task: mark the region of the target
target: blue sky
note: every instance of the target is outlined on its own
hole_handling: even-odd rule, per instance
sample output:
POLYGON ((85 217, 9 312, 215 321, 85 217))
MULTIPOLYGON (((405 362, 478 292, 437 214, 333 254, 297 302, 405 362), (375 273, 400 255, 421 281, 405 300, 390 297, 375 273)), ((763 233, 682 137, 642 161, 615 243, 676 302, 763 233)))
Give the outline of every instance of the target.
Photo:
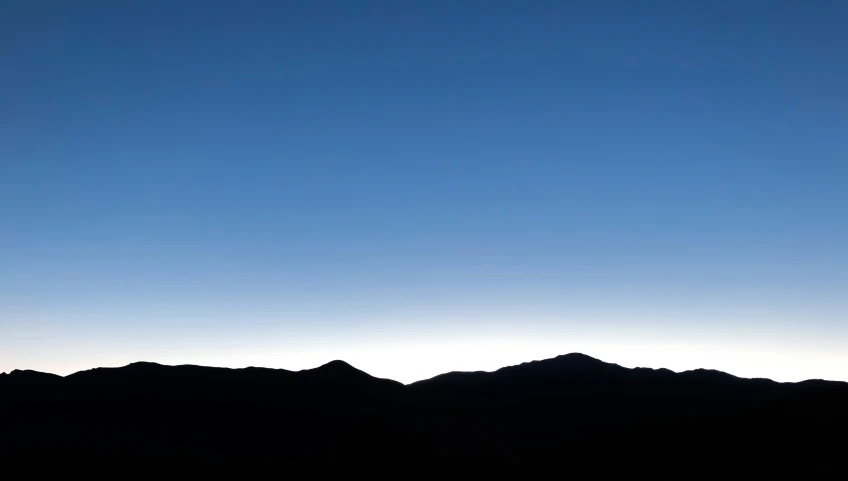
POLYGON ((630 366, 720 368, 739 375, 795 380, 816 377, 848 380, 848 66, 848 5, 841 1, 447 2, 153 2, 127 4, 10 1, 0 4, 0 368, 31 368, 60 373, 137 361, 304 368, 340 357, 374 374, 410 381, 454 369, 484 369, 574 351, 630 366))

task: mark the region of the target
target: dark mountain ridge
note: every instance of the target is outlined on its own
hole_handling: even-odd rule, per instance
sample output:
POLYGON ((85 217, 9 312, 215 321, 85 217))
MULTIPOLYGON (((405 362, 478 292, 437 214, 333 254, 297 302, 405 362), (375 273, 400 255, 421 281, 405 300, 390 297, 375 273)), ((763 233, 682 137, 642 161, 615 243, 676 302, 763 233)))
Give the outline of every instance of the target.
MULTIPOLYGON (((4 429, 0 453, 20 461, 47 455, 103 463, 144 459, 150 467, 178 457, 182 465, 203 471, 210 461, 236 466, 282 463, 298 474, 391 473, 409 466, 428 467, 419 474, 447 469, 480 473, 549 468, 566 461, 573 471, 614 474, 635 471, 659 451, 665 454, 660 467, 690 462, 703 463, 691 453, 709 453, 715 460, 706 470, 747 459, 751 468, 764 469, 752 454, 760 450, 787 457, 797 469, 828 469, 845 446, 844 435, 848 426, 848 383, 814 380, 797 383, 780 383, 765 379, 745 379, 705 368, 678 373, 665 369, 627 368, 575 353, 484 372, 451 372, 408 385, 372 376, 338 360, 313 369, 295 371, 251 367, 236 369, 137 362, 123 367, 90 369, 63 377, 29 370, 0 374, 0 422, 4 429)), ((55 474, 45 465, 45 476, 55 474)))
MULTIPOLYGON (((122 367, 101 367, 80 371, 64 376, 31 370, 16 370, 0 373, 0 383, 13 381, 57 382, 61 379, 77 380, 86 378, 91 379, 99 377, 101 381, 110 382, 120 379, 151 377, 167 377, 175 375, 200 377, 213 374, 224 375, 228 374, 232 377, 262 375, 276 376, 313 375, 327 375, 336 381, 343 381, 346 376, 385 381, 400 385, 397 381, 376 378, 342 360, 333 360, 315 368, 292 371, 276 368, 253 367, 237 368, 211 367, 195 365, 164 365, 156 362, 138 361, 122 367)), ((824 386, 848 386, 847 382, 812 379, 795 383, 787 382, 781 383, 763 378, 741 378, 721 371, 702 368, 678 372, 663 368, 626 368, 614 363, 608 363, 581 353, 569 353, 549 359, 535 360, 501 368, 495 371, 454 371, 409 384, 413 386, 431 382, 455 375, 495 375, 514 374, 521 376, 560 374, 589 374, 593 376, 616 373, 620 374, 627 373, 633 374, 648 373, 667 376, 713 378, 727 381, 732 380, 788 385, 813 384, 824 386)))

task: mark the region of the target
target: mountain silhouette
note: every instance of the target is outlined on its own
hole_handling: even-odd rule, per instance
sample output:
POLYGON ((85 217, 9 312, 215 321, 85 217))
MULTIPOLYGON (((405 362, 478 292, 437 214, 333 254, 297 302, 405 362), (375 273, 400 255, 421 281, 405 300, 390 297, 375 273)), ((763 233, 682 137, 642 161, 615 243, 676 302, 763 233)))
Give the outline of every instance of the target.
POLYGON ((667 369, 629 368, 574 353, 485 372, 451 372, 408 385, 372 376, 340 360, 302 371, 251 367, 238 369, 139 362, 116 368, 95 368, 63 377, 29 370, 0 374, 0 452, 7 474, 32 479, 59 477, 111 477, 132 467, 133 473, 166 478, 290 475, 300 478, 349 475, 410 478, 440 476, 536 475, 552 470, 564 476, 599 477, 644 474, 662 477, 735 473, 814 476, 840 469, 848 429, 848 383, 814 380, 795 383, 739 378, 723 372, 701 369, 676 373, 667 369))
POLYGON ((52 374, 29 370, 14 370, 10 373, 0 373, 0 385, 8 384, 9 385, 15 384, 24 385, 44 385, 59 382, 60 376, 52 374))

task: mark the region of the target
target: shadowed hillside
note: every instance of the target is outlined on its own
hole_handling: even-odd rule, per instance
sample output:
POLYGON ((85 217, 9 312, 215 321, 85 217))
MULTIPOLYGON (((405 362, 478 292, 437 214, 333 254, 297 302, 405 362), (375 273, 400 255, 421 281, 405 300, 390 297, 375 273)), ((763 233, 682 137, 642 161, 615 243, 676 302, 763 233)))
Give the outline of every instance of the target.
POLYGON ((406 386, 394 381, 375 378, 339 360, 311 370, 293 371, 257 368, 235 369, 134 363, 124 367, 91 369, 64 377, 30 371, 16 371, 0 375, 0 405, 4 430, 2 449, 8 471, 21 478, 40 479, 58 476, 109 477, 129 468, 166 479, 179 473, 192 476, 297 474, 298 478, 342 473, 409 477, 466 473, 525 473, 553 469, 597 477, 639 473, 672 476, 737 469, 760 473, 817 473, 834 469, 846 447, 842 438, 848 423, 848 384, 836 382, 779 383, 763 379, 742 379, 719 371, 699 370, 677 373, 664 369, 628 369, 576 353, 487 372, 452 372, 406 386))

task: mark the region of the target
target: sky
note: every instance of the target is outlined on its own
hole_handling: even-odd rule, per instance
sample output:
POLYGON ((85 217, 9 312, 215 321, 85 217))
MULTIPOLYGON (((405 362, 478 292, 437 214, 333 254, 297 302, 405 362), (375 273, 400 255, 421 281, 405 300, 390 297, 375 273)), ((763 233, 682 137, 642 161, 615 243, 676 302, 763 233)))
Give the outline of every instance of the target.
POLYGON ((143 2, 0 0, 0 370, 33 369, 61 374, 142 360, 173 364, 304 369, 340 358, 376 376, 410 382, 453 370, 485 370, 576 351, 628 367, 713 368, 741 376, 790 381, 818 378, 848 381, 848 28, 848 3, 840 0, 593 1, 147 1, 143 2))

